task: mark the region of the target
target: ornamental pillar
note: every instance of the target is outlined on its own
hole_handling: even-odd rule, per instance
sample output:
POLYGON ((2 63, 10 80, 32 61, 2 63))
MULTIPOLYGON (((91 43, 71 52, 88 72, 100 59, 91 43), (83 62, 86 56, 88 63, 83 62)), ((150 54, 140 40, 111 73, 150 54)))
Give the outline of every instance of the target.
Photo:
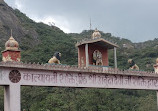
POLYGON ((89 59, 88 48, 88 44, 85 45, 85 49, 86 61, 86 67, 90 66, 89 65, 89 59))
POLYGON ((114 67, 117 68, 117 58, 116 51, 116 47, 114 47, 114 67))

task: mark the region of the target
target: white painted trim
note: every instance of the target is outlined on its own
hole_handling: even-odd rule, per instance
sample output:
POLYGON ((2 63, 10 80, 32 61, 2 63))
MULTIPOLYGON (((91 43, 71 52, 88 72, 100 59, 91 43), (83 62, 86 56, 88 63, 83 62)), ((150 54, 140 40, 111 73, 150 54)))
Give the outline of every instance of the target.
POLYGON ((85 49, 86 61, 86 67, 90 66, 89 65, 89 61, 88 48, 88 44, 85 45, 85 49))
POLYGON ((116 69, 117 67, 117 56, 116 51, 116 47, 114 47, 114 65, 116 69))

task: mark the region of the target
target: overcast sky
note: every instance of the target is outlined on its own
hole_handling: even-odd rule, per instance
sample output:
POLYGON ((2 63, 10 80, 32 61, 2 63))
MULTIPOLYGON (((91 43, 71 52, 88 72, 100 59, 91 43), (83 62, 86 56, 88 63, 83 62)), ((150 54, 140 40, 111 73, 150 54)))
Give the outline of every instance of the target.
POLYGON ((158 38, 158 0, 5 0, 8 4, 8 5, 14 7, 12 8, 17 8, 24 13, 29 17, 35 21, 38 22, 42 21, 42 22, 46 23, 53 22, 57 27, 61 28, 64 32, 69 33, 79 33, 83 31, 84 30, 89 30, 90 28, 90 19, 91 17, 92 29, 93 29, 97 28, 102 31, 106 33, 112 33, 112 35, 123 38, 126 38, 134 42, 142 42, 148 40, 153 40, 154 38, 158 38))

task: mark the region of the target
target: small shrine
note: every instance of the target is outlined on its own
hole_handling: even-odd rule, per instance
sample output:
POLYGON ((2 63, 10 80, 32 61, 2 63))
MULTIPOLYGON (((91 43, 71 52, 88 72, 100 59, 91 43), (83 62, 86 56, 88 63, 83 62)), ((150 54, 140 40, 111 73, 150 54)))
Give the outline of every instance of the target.
POLYGON ((11 36, 7 42, 5 44, 5 49, 6 50, 2 51, 2 60, 3 62, 12 61, 20 62, 21 58, 21 54, 19 49, 19 45, 17 41, 13 38, 12 33, 11 36))
POLYGON ((96 29, 93 33, 91 37, 91 39, 86 39, 82 40, 79 42, 77 42, 76 47, 78 47, 78 66, 81 67, 87 67, 91 65, 104 66, 109 66, 108 55, 108 50, 113 49, 114 49, 114 58, 115 68, 117 68, 117 63, 116 52, 116 48, 120 47, 119 46, 102 38, 101 39, 101 35, 100 32, 96 29))

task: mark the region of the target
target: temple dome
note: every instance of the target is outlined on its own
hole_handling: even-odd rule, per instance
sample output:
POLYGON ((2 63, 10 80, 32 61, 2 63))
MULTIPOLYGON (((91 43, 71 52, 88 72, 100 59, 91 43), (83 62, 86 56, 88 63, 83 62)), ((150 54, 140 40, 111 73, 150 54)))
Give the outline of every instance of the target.
POLYGON ((14 51, 18 50, 19 46, 18 42, 11 36, 7 42, 5 44, 5 50, 14 50, 14 51))
POLYGON ((99 38, 101 38, 101 34, 100 33, 96 28, 92 35, 92 39, 99 38))

